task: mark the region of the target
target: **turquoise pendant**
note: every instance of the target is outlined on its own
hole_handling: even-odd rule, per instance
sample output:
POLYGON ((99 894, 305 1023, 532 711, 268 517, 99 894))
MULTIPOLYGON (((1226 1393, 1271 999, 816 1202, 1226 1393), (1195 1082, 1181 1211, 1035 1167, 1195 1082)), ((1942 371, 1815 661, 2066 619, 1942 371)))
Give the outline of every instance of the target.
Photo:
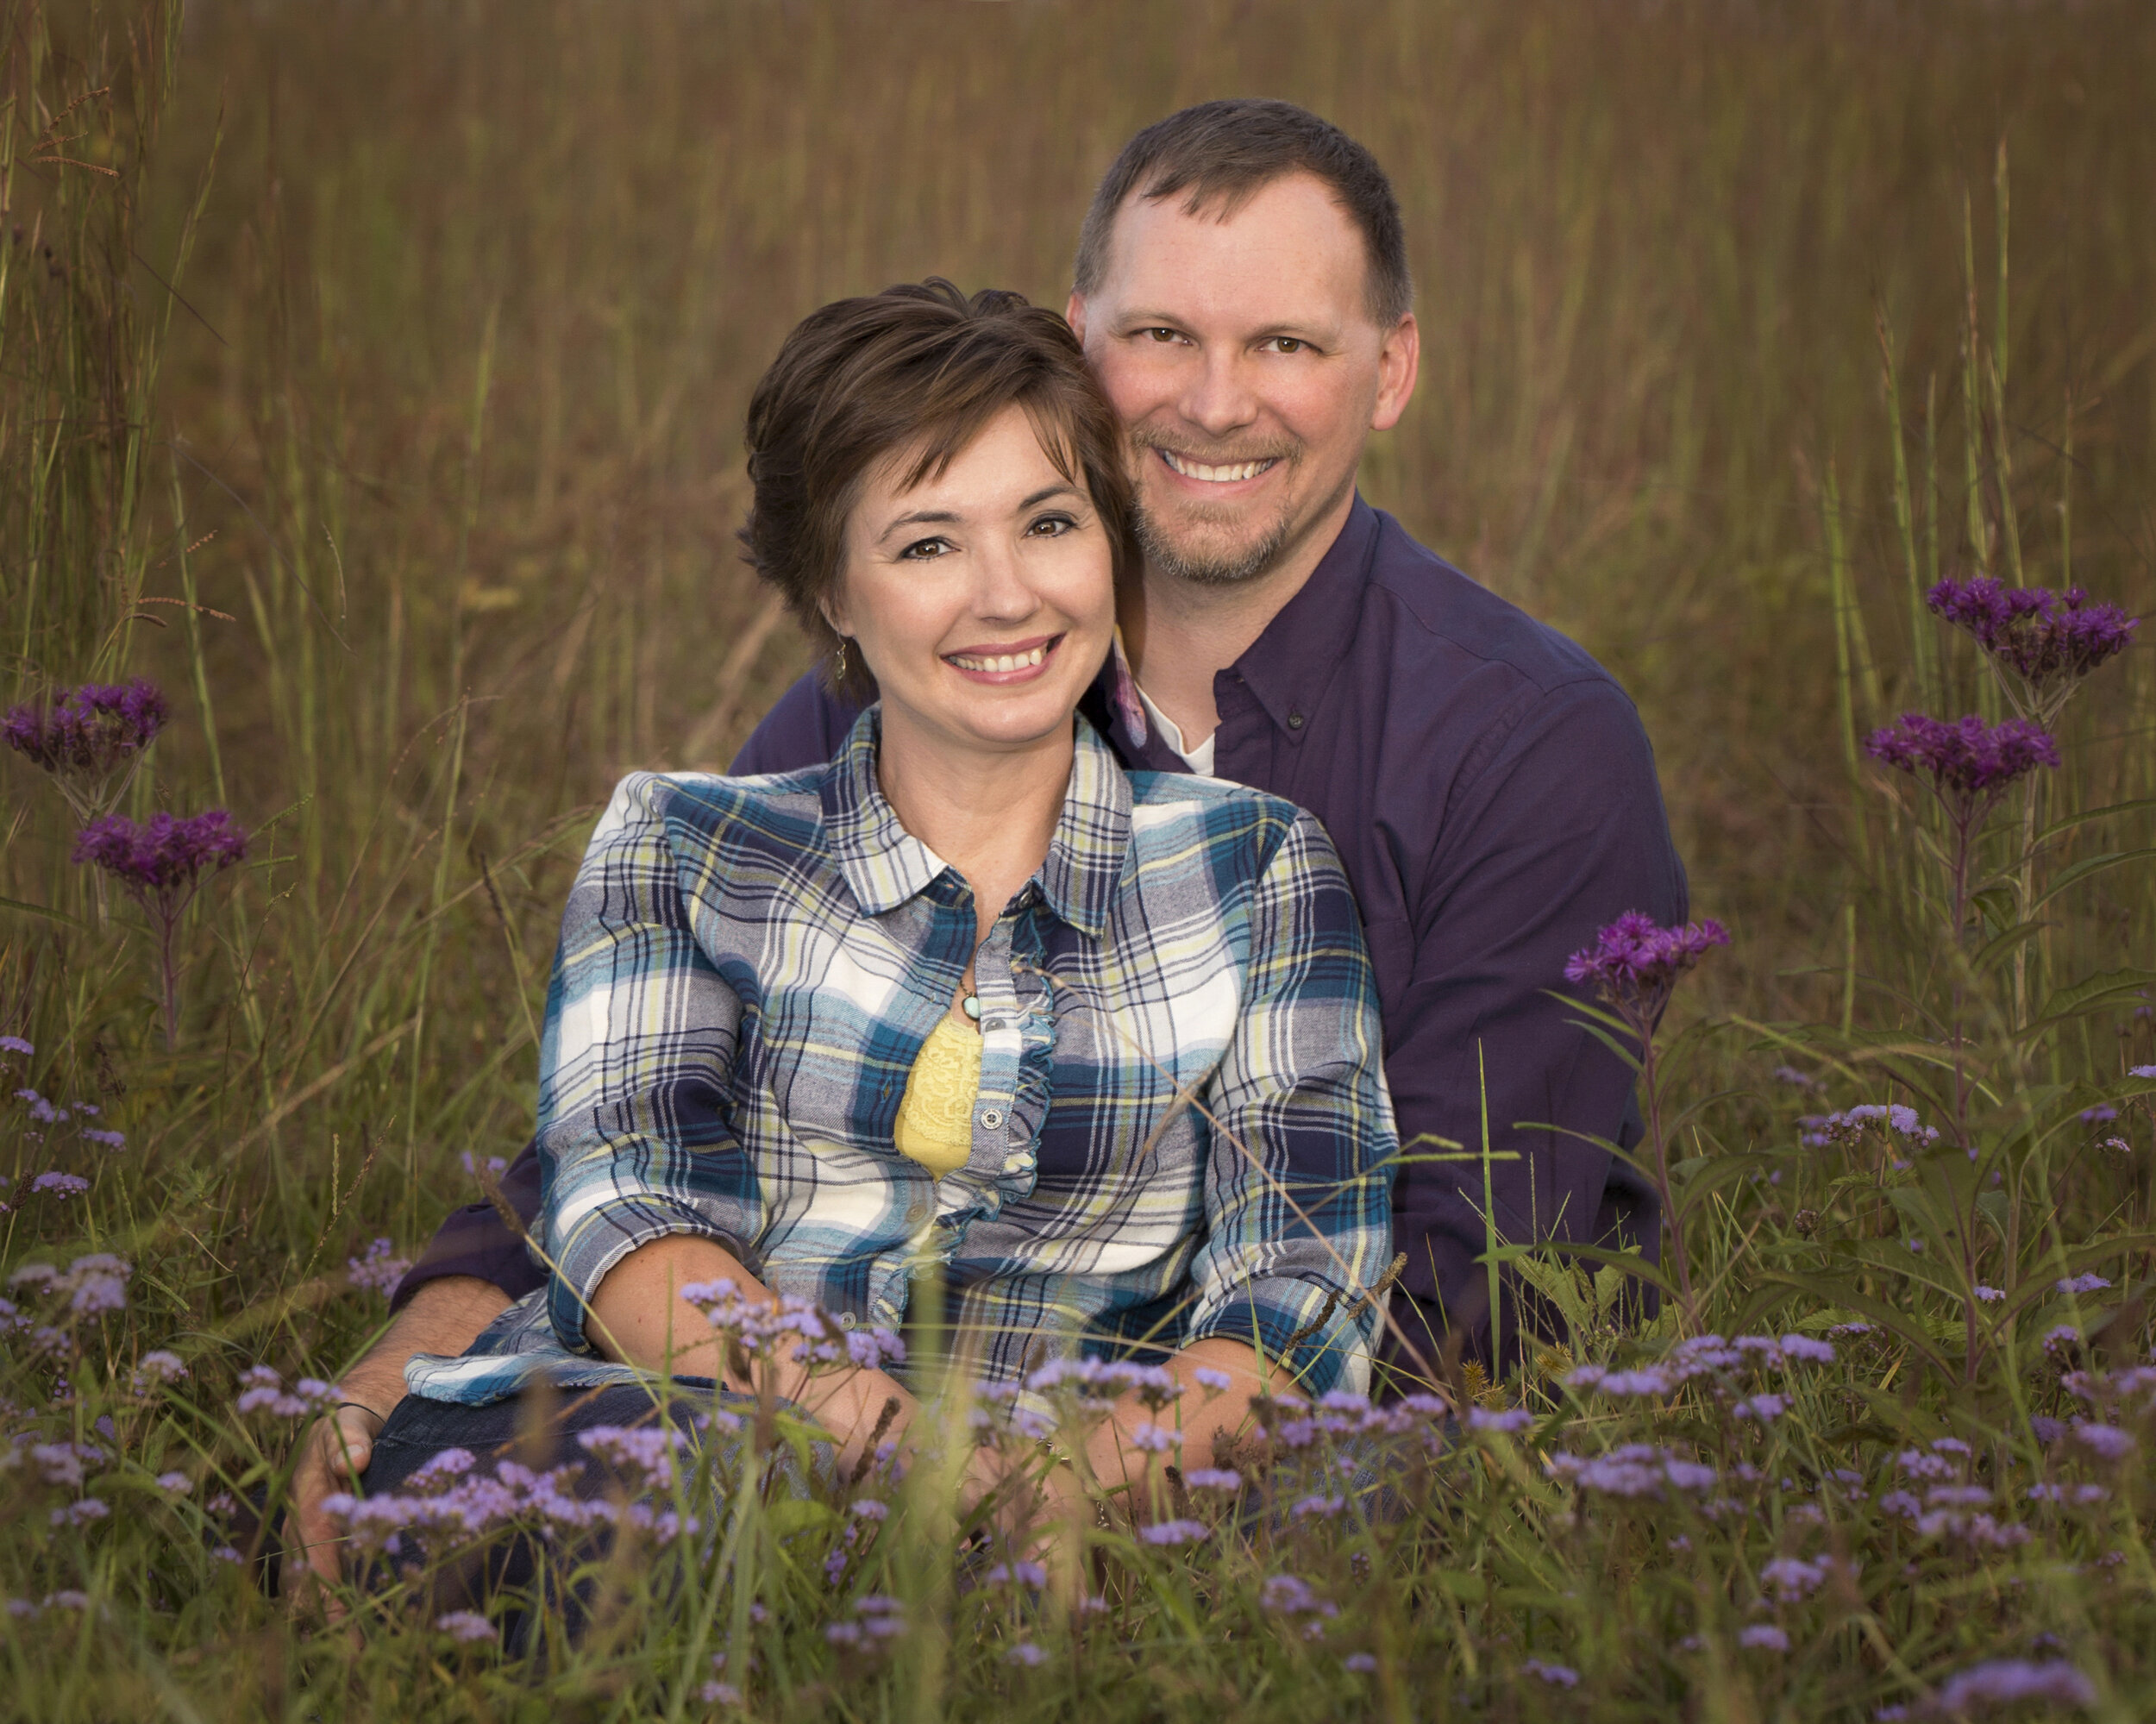
POLYGON ((981 1007, 977 995, 967 994, 962 1001, 962 1008, 965 1015, 968 1019, 978 1022, 981 1016, 981 1007))

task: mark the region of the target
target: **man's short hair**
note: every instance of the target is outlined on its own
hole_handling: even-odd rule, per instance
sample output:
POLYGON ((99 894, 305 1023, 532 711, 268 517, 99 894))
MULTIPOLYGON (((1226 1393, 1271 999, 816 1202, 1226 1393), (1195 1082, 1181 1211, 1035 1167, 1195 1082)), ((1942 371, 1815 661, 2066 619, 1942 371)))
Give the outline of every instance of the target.
POLYGON ((1106 271, 1115 220, 1133 192, 1155 202, 1185 191, 1184 210, 1192 216, 1217 203, 1225 218, 1270 183, 1295 172, 1308 172, 1326 185, 1363 235, 1366 253, 1368 309, 1381 329, 1389 329, 1412 309, 1413 288, 1399 207, 1388 179, 1368 150, 1330 122, 1289 102, 1264 99, 1223 99, 1188 107, 1141 130, 1125 145, 1097 187, 1082 226, 1074 273, 1075 291, 1082 298, 1096 291, 1106 271))

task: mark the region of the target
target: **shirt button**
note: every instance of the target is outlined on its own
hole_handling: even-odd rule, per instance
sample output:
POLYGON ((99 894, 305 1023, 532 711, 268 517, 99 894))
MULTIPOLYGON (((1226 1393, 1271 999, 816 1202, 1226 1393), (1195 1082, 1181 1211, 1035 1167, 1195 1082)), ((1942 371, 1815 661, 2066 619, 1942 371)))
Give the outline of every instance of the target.
POLYGON ((857 1319, 852 1311, 845 1311, 839 1313, 837 1320, 840 1327, 845 1331, 852 1331, 856 1326, 857 1319))
POLYGON ((985 1020, 981 1025, 983 1032, 992 1032, 1000 1031, 1004 1026, 1004 1020, 1000 1018, 991 1018, 985 1020))
POLYGON ((1004 1117, 1001 1112, 994 1108, 989 1108, 982 1111, 979 1117, 981 1126, 991 1131, 997 1129, 1002 1125, 1004 1117))
POLYGON ((1288 716, 1287 722, 1290 730, 1300 730, 1305 723, 1303 715, 1297 712, 1291 712, 1288 716))

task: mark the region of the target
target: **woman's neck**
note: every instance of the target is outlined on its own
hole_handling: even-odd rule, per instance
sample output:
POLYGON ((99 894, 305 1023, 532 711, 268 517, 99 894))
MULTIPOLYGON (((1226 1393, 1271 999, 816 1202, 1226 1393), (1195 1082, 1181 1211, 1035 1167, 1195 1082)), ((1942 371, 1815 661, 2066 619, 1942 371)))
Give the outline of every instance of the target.
POLYGON ((1060 818, 1075 755, 1075 733, 1069 725, 1034 743, 1006 750, 979 750, 954 746, 948 738, 926 732, 887 706, 882 723, 878 771, 880 787, 906 830, 962 875, 975 894, 981 937, 984 937, 1006 904, 1040 868, 1060 818))

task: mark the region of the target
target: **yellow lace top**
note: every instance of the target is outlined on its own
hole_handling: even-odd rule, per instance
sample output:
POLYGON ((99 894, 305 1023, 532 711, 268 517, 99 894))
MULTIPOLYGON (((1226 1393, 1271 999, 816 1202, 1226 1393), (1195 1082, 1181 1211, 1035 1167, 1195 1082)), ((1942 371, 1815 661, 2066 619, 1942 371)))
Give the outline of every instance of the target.
POLYGON ((897 1119, 895 1148, 940 1178, 962 1166, 971 1155, 972 1110, 981 1083, 981 1045, 980 1033, 945 1015, 933 1029, 912 1069, 897 1119))

